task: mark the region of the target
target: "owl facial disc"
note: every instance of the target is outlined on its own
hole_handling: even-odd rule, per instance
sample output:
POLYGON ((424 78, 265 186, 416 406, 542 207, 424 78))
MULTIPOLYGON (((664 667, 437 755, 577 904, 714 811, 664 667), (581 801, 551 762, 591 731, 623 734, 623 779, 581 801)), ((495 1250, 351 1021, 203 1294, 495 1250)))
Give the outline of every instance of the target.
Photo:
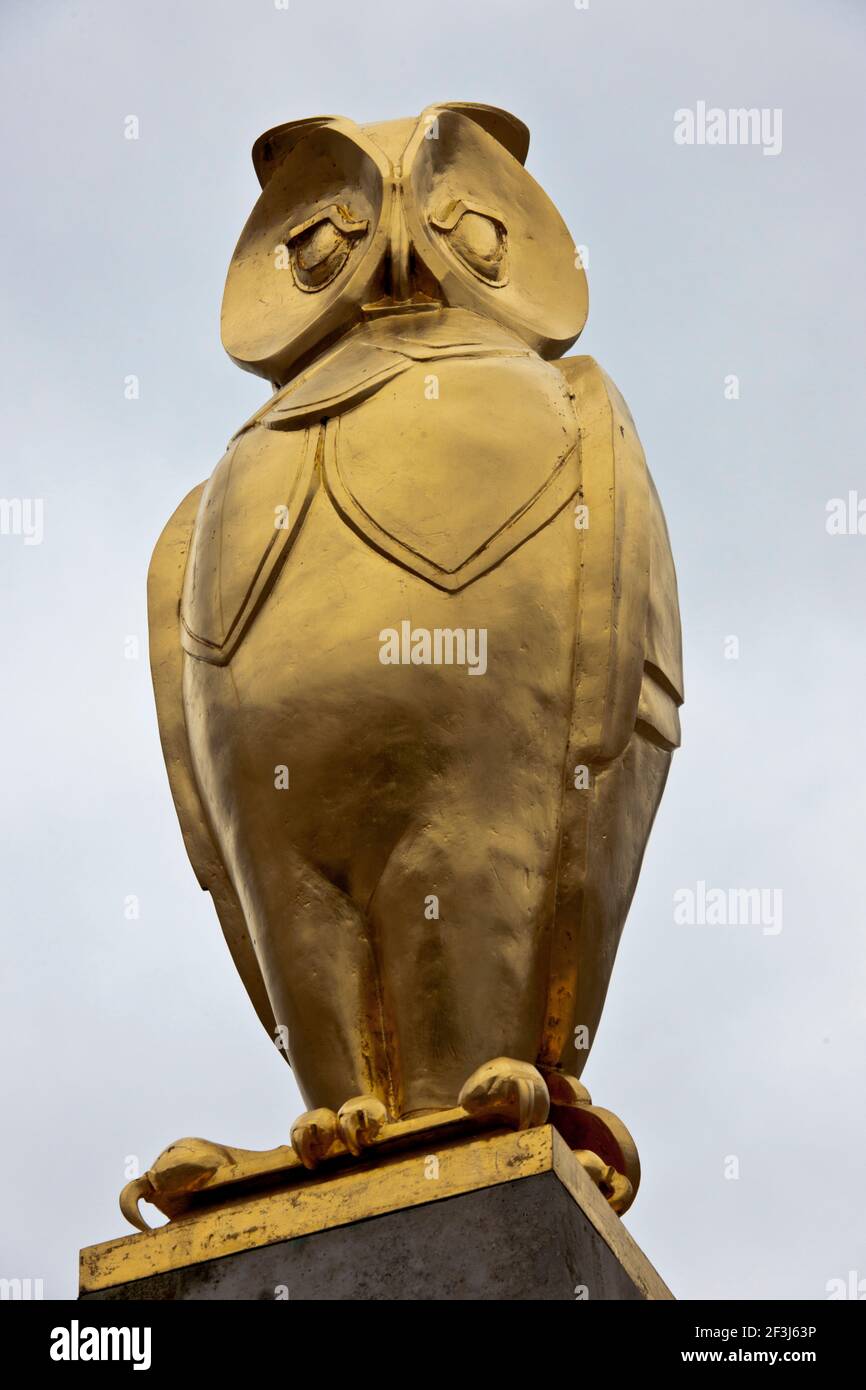
POLYGON ((361 127, 341 117, 317 117, 278 128, 257 140, 252 158, 264 186, 232 257, 223 298, 222 335, 225 348, 239 366, 281 385, 355 326, 381 315, 459 308, 499 323, 544 357, 559 357, 578 337, 588 313, 586 280, 572 240, 554 205, 522 166, 529 136, 521 122, 495 108, 465 103, 428 107, 418 119, 361 127))

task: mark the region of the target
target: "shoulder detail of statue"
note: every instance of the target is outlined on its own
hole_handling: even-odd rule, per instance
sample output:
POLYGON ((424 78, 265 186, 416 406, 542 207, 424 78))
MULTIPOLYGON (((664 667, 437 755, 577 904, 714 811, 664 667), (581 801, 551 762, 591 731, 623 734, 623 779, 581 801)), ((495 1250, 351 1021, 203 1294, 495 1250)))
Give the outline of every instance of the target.
POLYGON ((320 428, 277 433, 255 425, 234 440, 203 490, 196 519, 181 601, 181 636, 188 654, 219 665, 227 664, 276 579, 281 564, 301 526, 315 488, 315 467, 320 428))

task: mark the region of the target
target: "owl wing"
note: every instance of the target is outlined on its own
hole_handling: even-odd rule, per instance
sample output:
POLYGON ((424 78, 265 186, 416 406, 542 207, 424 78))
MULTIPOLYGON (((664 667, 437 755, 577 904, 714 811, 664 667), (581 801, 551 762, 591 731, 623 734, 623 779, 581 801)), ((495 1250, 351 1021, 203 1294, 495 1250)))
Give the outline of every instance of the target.
POLYGON ((210 892, 231 956, 261 1021, 271 1037, 275 1036, 274 1016, 239 901, 217 847, 198 790, 186 731, 182 687, 184 654, 180 636, 180 603, 189 550, 204 484, 191 490, 168 522, 155 547, 148 574, 148 612, 150 659, 160 738, 172 795, 187 852, 201 887, 210 892))
POLYGON ((573 392, 581 443, 582 500, 586 508, 580 560, 580 593, 571 730, 566 764, 548 1002, 541 1054, 543 1063, 579 1076, 598 1025, 620 937, 674 748, 681 742, 678 709, 682 699, 680 628, 675 574, 664 520, 632 418, 618 391, 591 358, 581 357, 558 362, 573 392))
POLYGON ((580 431, 582 470, 582 500, 586 508, 586 526, 583 536, 580 619, 577 637, 579 677, 573 717, 574 742, 588 763, 607 763, 622 754, 636 727, 668 751, 680 745, 679 707, 683 700, 681 633, 676 578, 665 520, 631 414, 616 387, 591 357, 573 357, 558 362, 572 393, 580 431))

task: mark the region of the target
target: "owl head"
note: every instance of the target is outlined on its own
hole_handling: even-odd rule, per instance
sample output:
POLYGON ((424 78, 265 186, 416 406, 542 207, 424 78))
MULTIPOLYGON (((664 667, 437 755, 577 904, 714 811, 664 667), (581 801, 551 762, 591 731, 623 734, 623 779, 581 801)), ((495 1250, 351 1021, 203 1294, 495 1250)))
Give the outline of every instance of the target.
POLYGON ((587 285, 571 236, 552 202, 524 168, 530 133, 520 120, 499 108, 471 103, 446 103, 428 107, 420 117, 363 126, 338 116, 318 116, 278 126, 262 135, 253 146, 253 163, 263 190, 236 246, 227 277, 221 319, 223 345, 236 364, 281 386, 317 353, 359 324, 379 315, 459 308, 485 316, 513 332, 545 358, 560 357, 581 333, 587 314, 587 285))

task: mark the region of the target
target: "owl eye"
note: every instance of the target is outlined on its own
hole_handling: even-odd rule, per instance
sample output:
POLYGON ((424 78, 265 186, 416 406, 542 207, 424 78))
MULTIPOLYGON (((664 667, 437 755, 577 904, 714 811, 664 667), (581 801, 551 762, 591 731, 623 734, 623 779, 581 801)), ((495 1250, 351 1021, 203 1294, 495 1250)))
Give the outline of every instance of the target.
POLYGON ((316 292, 331 283, 346 265, 356 240, 367 231, 368 220, 355 221, 344 206, 335 204, 321 210, 286 232, 282 240, 289 251, 293 278, 300 289, 306 292, 316 292))
POLYGON ((477 276, 493 287, 501 287, 507 284, 507 233, 504 223, 495 214, 461 200, 451 205, 440 217, 430 216, 430 224, 441 233, 452 252, 477 276))

